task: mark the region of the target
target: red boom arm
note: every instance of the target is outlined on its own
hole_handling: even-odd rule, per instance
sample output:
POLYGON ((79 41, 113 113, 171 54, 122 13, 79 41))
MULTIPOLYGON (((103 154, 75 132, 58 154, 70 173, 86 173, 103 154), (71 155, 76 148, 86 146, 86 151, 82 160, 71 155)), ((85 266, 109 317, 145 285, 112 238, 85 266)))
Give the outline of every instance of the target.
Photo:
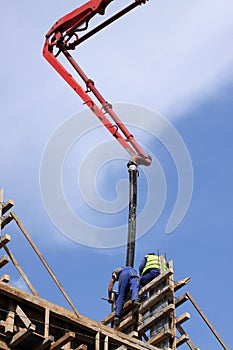
POLYGON ((96 88, 93 81, 87 77, 75 60, 70 54, 68 50, 73 50, 82 42, 120 17, 139 5, 146 2, 148 0, 136 0, 131 4, 95 28, 91 30, 80 38, 77 33, 87 29, 88 23, 93 16, 97 14, 103 15, 106 8, 112 0, 91 0, 63 17, 54 24, 47 34, 45 44, 43 50, 43 54, 45 58, 75 91, 82 99, 109 131, 126 150, 131 155, 131 161, 139 165, 144 165, 149 166, 151 163, 151 157, 144 152, 124 125, 113 110, 111 105, 107 102, 96 88), (64 55, 86 85, 86 91, 81 86, 58 60, 57 58, 60 54, 64 55), (101 105, 100 109, 89 95, 88 92, 92 92, 101 105), (74 38, 72 42, 70 40, 74 38))

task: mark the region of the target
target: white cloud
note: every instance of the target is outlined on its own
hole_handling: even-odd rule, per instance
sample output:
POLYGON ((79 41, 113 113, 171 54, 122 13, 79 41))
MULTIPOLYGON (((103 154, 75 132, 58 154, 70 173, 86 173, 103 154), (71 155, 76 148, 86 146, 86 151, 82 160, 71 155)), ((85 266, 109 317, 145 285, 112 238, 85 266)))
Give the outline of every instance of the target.
MULTIPOLYGON (((158 111, 170 119, 179 117, 225 84, 232 78, 233 58, 232 36, 233 32, 233 2, 229 0, 202 1, 198 0, 178 0, 174 1, 162 0, 154 1, 150 0, 85 43, 77 49, 76 59, 89 77, 94 79, 103 96, 110 102, 120 101, 138 104, 158 111)), ((4 116, 2 123, 2 144, 11 143, 7 153, 2 154, 2 177, 9 180, 7 184, 12 186, 12 177, 27 184, 28 193, 34 193, 31 189, 38 185, 39 160, 46 141, 58 125, 70 115, 82 108, 82 101, 42 57, 42 49, 45 33, 57 19, 71 10, 71 5, 61 0, 55 6, 43 1, 35 5, 26 0, 18 8, 9 3, 4 4, 4 17, 1 23, 1 30, 3 34, 2 45, 8 50, 0 57, 3 69, 1 82, 3 87, 1 111, 4 116), (14 26, 8 24, 13 22, 14 26)), ((122 9, 122 2, 113 2, 108 8, 122 9)), ((127 122, 127 116, 123 116, 123 121, 127 122)))
POLYGON ((16 287, 22 290, 26 291, 30 291, 30 290, 26 283, 22 277, 23 276, 20 276, 16 279, 12 280, 11 284, 16 287))
POLYGON ((145 6, 138 8, 125 19, 122 19, 98 35, 88 43, 84 44, 77 57, 80 61, 94 77, 96 83, 102 90, 106 96, 114 101, 132 102, 152 108, 166 114, 178 117, 179 113, 183 112, 201 101, 220 88, 232 78, 233 62, 233 49, 231 44, 233 33, 233 4, 230 0, 200 1, 181 1, 159 1, 155 2, 149 1, 145 6))

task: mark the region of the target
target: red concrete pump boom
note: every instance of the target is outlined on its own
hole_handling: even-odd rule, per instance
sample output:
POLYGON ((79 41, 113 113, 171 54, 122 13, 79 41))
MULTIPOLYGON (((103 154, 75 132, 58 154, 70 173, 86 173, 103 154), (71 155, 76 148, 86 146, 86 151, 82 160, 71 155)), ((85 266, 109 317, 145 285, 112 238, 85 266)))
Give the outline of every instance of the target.
POLYGON ((83 32, 88 28, 88 24, 91 18, 97 14, 104 15, 106 7, 114 0, 91 0, 89 1, 63 17, 54 24, 47 34, 45 44, 43 50, 43 54, 45 58, 65 80, 82 99, 109 131, 131 156, 131 161, 138 165, 144 165, 149 166, 151 163, 151 157, 144 152, 113 110, 111 104, 107 102, 97 89, 93 81, 89 79, 71 55, 69 51, 74 49, 81 43, 114 21, 139 5, 145 4, 147 0, 136 0, 131 4, 96 27, 80 37, 79 34, 83 32), (68 61, 75 70, 80 78, 85 82, 86 90, 78 83, 64 66, 59 62, 58 58, 60 54, 64 55, 68 61), (100 109, 88 93, 92 92, 96 99, 101 103, 100 109))

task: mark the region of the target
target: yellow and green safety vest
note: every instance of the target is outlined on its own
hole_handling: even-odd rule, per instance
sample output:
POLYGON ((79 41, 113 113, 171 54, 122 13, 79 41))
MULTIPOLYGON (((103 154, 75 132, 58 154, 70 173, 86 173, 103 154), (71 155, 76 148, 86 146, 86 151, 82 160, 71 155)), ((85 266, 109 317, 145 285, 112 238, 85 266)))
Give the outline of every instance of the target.
MULTIPOLYGON (((145 266, 141 274, 141 276, 149 269, 161 269, 160 259, 159 256, 153 255, 147 255, 147 261, 145 266)), ((168 267, 167 268, 167 263, 165 259, 164 260, 164 271, 166 271, 168 267)))

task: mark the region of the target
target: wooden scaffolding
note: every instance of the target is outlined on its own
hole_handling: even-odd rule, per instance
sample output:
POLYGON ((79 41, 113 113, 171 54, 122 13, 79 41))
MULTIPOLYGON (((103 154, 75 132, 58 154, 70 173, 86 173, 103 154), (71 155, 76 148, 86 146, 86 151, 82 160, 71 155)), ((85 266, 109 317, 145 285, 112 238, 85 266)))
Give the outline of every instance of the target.
POLYGON ((135 308, 130 300, 126 301, 124 305, 120 324, 118 329, 113 329, 114 305, 112 312, 100 322, 95 321, 78 314, 77 310, 27 232, 20 220, 14 212, 6 213, 14 206, 14 201, 3 202, 3 191, 0 189, 0 231, 13 220, 24 235, 42 262, 73 310, 68 310, 41 298, 17 261, 8 246, 11 239, 9 234, 0 234, 0 251, 5 250, 7 255, 0 256, 0 269, 11 261, 17 269, 30 289, 31 293, 22 290, 10 285, 10 276, 5 274, 0 277, 0 350, 118 350, 160 350, 175 350, 184 343, 192 350, 197 349, 183 327, 183 323, 190 319, 190 315, 186 312, 178 316, 177 308, 189 299, 216 337, 224 349, 228 349, 208 320, 189 293, 185 293, 176 298, 176 292, 189 282, 190 277, 174 282, 174 273, 172 260, 165 269, 164 259, 161 255, 161 274, 140 290, 139 297, 148 296, 143 302, 139 310, 135 308))

